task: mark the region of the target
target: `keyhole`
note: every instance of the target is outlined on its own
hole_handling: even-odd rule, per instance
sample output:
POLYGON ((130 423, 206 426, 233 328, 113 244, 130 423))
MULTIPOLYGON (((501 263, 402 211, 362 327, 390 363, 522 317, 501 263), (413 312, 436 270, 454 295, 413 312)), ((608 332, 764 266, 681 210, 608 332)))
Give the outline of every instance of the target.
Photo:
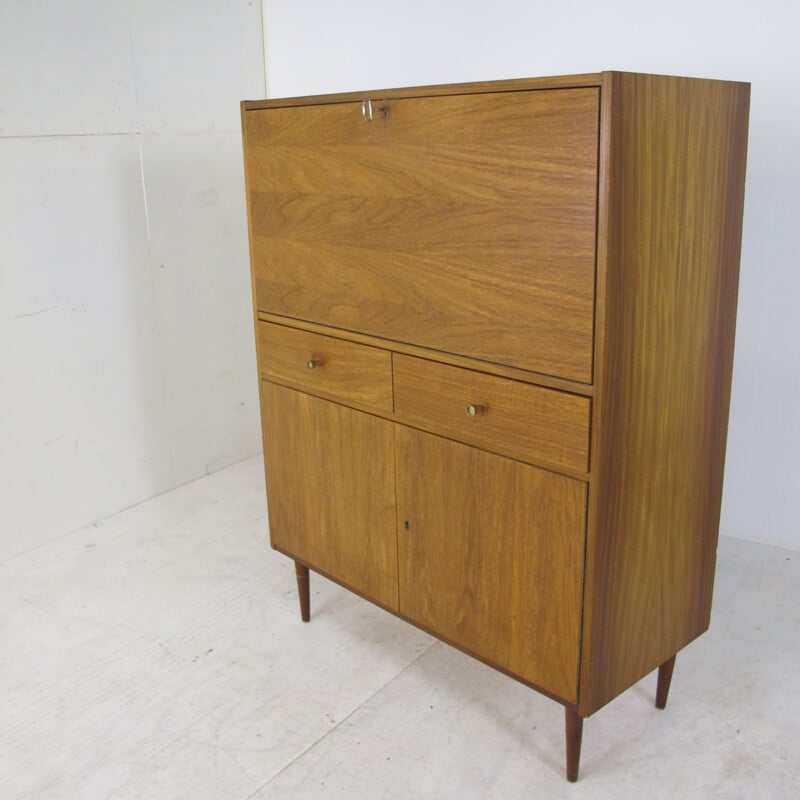
POLYGON ((409 530, 409 521, 407 520, 405 520, 404 524, 405 530, 409 530))

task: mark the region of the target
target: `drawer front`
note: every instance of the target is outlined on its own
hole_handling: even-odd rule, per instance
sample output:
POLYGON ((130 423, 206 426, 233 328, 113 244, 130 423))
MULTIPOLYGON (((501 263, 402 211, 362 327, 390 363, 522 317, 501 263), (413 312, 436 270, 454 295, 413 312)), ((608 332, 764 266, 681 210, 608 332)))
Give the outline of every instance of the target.
POLYGON ((258 347, 259 369, 262 377, 333 400, 392 413, 392 377, 391 354, 387 351, 297 329, 260 321, 258 325, 258 347))
POLYGON ((396 99, 386 102, 388 111, 365 123, 360 102, 251 110, 245 114, 246 163, 255 294, 258 309, 583 382, 592 381, 599 90, 591 88, 396 99))
POLYGON ((524 461, 582 472, 588 471, 590 402, 587 398, 413 357, 394 354, 395 413, 399 421, 524 461))

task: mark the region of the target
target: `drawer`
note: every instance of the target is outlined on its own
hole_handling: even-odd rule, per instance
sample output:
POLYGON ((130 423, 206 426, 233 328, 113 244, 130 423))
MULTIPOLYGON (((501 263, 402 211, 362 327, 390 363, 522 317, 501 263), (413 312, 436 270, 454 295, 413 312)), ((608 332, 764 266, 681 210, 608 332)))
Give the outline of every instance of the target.
POLYGON ((417 358, 394 354, 394 380, 395 414, 399 421, 517 459, 580 472, 588 471, 589 449, 590 399, 584 397, 417 358))
POLYGON ((317 395, 350 404, 392 413, 392 368, 390 352, 331 337, 266 322, 260 320, 257 324, 259 369, 263 378, 317 395))

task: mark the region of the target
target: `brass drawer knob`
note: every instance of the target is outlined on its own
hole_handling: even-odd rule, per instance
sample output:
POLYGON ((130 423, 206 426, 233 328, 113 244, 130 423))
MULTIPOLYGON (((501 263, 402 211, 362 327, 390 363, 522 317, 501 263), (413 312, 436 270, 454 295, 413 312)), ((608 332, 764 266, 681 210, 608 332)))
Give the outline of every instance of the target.
POLYGON ((309 369, 313 369, 318 367, 322 365, 322 359, 309 359, 306 363, 306 367, 309 369))
POLYGON ((479 404, 469 404, 466 409, 468 415, 473 417, 483 413, 486 411, 486 406, 479 404))

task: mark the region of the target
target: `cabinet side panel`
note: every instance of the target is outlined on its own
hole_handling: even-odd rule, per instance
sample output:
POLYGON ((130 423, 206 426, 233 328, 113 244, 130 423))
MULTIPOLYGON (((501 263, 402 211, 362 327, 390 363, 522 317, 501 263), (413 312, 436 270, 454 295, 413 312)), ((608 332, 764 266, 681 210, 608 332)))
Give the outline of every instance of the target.
POLYGON ((598 315, 597 380, 592 443, 594 477, 590 497, 580 709, 585 716, 598 709, 704 631, 709 623, 719 519, 733 354, 750 86, 743 84, 613 73, 607 75, 603 113, 612 115, 603 124, 607 192, 599 218, 608 222, 600 237, 604 306, 598 315))

